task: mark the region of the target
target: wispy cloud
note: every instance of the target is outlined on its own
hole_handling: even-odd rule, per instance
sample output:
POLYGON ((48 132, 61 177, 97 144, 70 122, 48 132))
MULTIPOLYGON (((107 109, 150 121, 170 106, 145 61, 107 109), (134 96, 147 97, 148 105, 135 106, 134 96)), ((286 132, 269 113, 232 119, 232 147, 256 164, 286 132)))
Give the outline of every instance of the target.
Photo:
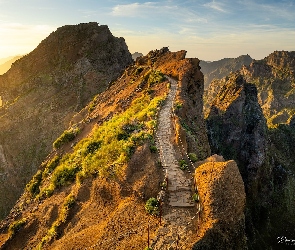
POLYGON ((220 2, 217 2, 213 0, 212 2, 204 4, 204 6, 212 9, 217 11, 225 13, 228 12, 225 8, 225 4, 220 2))
POLYGON ((116 6, 112 8, 112 12, 110 13, 114 16, 133 17, 140 17, 146 16, 151 13, 157 13, 161 12, 162 13, 167 11, 172 12, 178 10, 177 6, 161 4, 162 3, 152 2, 146 2, 144 3, 134 3, 122 5, 116 5, 116 6))
POLYGON ((243 6, 244 10, 246 10, 251 13, 255 12, 253 13, 259 12, 260 16, 260 17, 264 17, 269 19, 270 20, 274 18, 279 18, 291 21, 295 21, 295 17, 294 13, 295 9, 294 2, 292 1, 279 1, 271 3, 263 3, 251 0, 242 0, 238 1, 238 3, 243 6))

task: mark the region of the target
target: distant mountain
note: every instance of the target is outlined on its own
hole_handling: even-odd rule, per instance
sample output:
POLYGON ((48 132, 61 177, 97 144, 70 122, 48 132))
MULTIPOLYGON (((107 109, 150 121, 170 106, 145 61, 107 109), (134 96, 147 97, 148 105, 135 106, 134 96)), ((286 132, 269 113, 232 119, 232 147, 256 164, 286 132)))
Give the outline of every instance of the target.
POLYGON ((132 54, 132 58, 134 61, 139 57, 143 56, 143 54, 138 52, 136 52, 132 54))
POLYGON ((5 73, 9 70, 11 66, 14 62, 22 57, 23 56, 16 56, 12 58, 11 58, 7 61, 3 62, 0 66, 0 75, 4 74, 5 73))
POLYGON ((204 77, 204 86, 206 90, 213 79, 220 79, 226 76, 231 72, 234 72, 238 70, 244 65, 248 66, 254 60, 248 55, 243 55, 236 58, 226 58, 216 61, 211 62, 201 61, 200 64, 202 73, 203 71, 204 77))
POLYGON ((67 128, 72 117, 77 113, 97 94, 105 90, 133 61, 124 39, 114 37, 107 26, 94 23, 86 23, 77 25, 67 25, 59 28, 40 43, 35 50, 13 63, 11 69, 5 74, 0 76, 0 94, 3 104, 0 108, 0 218, 7 214, 21 193, 26 184, 45 157, 52 149, 52 142, 67 128))
MULTIPOLYGON (((248 82, 253 84, 256 86, 258 93, 258 99, 260 106, 261 106, 268 125, 270 127, 276 126, 281 123, 289 123, 292 118, 295 114, 295 109, 294 105, 295 101, 295 52, 280 51, 276 51, 261 60, 255 60, 249 65, 239 69, 239 74, 245 78, 248 82)), ((204 95, 204 100, 205 114, 208 114, 210 106, 217 93, 221 91, 223 87, 231 76, 229 75, 220 80, 213 80, 204 95)))
POLYGON ((9 56, 11 57, 0 58, 0 64, 2 64, 14 58, 16 56, 9 56))

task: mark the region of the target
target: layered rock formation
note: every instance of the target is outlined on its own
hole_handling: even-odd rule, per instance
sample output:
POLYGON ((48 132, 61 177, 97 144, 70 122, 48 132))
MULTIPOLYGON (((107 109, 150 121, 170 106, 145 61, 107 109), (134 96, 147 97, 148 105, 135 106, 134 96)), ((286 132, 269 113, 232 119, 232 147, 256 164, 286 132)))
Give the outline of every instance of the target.
POLYGON ((109 85, 126 67, 132 63, 132 59, 127 47, 123 38, 117 38, 112 35, 107 26, 100 26, 96 23, 87 23, 89 24, 70 25, 59 28, 40 43, 36 49, 14 63, 9 71, 0 77, 0 95, 2 102, 0 109, 0 145, 1 149, 0 166, 0 218, 7 214, 28 181, 35 172, 46 155, 51 151, 53 142, 69 124, 71 117, 87 104, 95 94, 105 90, 109 85))
POLYGON ((221 157, 214 155, 205 160, 206 161, 195 170, 195 181, 198 187, 198 191, 202 206, 200 230, 201 239, 191 248, 195 250, 214 249, 247 249, 247 239, 245 233, 245 218, 244 211, 246 203, 246 196, 244 188, 244 184, 237 165, 234 161, 226 161, 221 157))

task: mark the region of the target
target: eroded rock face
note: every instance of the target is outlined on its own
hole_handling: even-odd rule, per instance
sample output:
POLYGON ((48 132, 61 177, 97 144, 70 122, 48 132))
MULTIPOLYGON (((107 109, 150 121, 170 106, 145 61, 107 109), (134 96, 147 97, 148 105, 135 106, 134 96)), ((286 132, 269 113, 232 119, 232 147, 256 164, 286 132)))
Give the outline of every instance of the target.
POLYGON ((209 138, 212 151, 222 155, 227 159, 235 159, 237 162, 246 185, 247 189, 252 190, 250 193, 257 196, 262 190, 256 190, 255 195, 253 194, 252 185, 257 185, 257 178, 266 178, 270 176, 271 172, 267 171, 264 166, 267 161, 268 145, 268 139, 266 121, 257 100, 257 91, 255 86, 246 82, 239 74, 235 74, 228 80, 218 94, 212 105, 207 121, 209 138))
POLYGON ((246 203, 246 196, 244 188, 244 184, 237 165, 234 161, 225 161, 220 157, 216 155, 205 160, 203 164, 196 169, 195 176, 195 180, 197 184, 200 200, 203 208, 201 214, 200 234, 203 236, 193 247, 194 250, 200 249, 247 249, 245 230, 245 218, 244 211, 246 203))
POLYGON ((36 171, 37 167, 51 150, 53 141, 67 128, 71 117, 88 103, 94 95, 105 90, 109 85, 109 83, 118 77, 122 70, 133 62, 131 55, 123 38, 117 38, 112 35, 107 26, 100 26, 96 23, 87 23, 76 25, 69 25, 59 28, 40 43, 36 49, 14 63, 9 71, 0 77, 0 95, 3 104, 0 108, 0 143, 6 163, 0 167, 0 212, 0 218, 8 212, 20 194, 27 182, 36 171))

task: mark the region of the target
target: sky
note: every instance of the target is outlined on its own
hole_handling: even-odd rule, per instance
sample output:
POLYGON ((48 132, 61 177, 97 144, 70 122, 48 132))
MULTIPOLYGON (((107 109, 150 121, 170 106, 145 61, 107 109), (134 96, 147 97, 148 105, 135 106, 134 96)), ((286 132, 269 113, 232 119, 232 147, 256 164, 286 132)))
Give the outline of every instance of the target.
POLYGON ((112 0, 0 0, 0 58, 29 53, 45 38, 59 27, 65 25, 92 22, 97 22, 102 25, 108 25, 114 36, 124 37, 131 53, 138 52, 146 54, 151 50, 169 46, 170 51, 187 50, 187 57, 196 57, 202 60, 211 61, 248 54, 255 59, 262 59, 276 50, 295 51, 295 0, 213 0, 209 1, 199 0, 170 0, 158 1, 124 0, 120 1, 112 0))

